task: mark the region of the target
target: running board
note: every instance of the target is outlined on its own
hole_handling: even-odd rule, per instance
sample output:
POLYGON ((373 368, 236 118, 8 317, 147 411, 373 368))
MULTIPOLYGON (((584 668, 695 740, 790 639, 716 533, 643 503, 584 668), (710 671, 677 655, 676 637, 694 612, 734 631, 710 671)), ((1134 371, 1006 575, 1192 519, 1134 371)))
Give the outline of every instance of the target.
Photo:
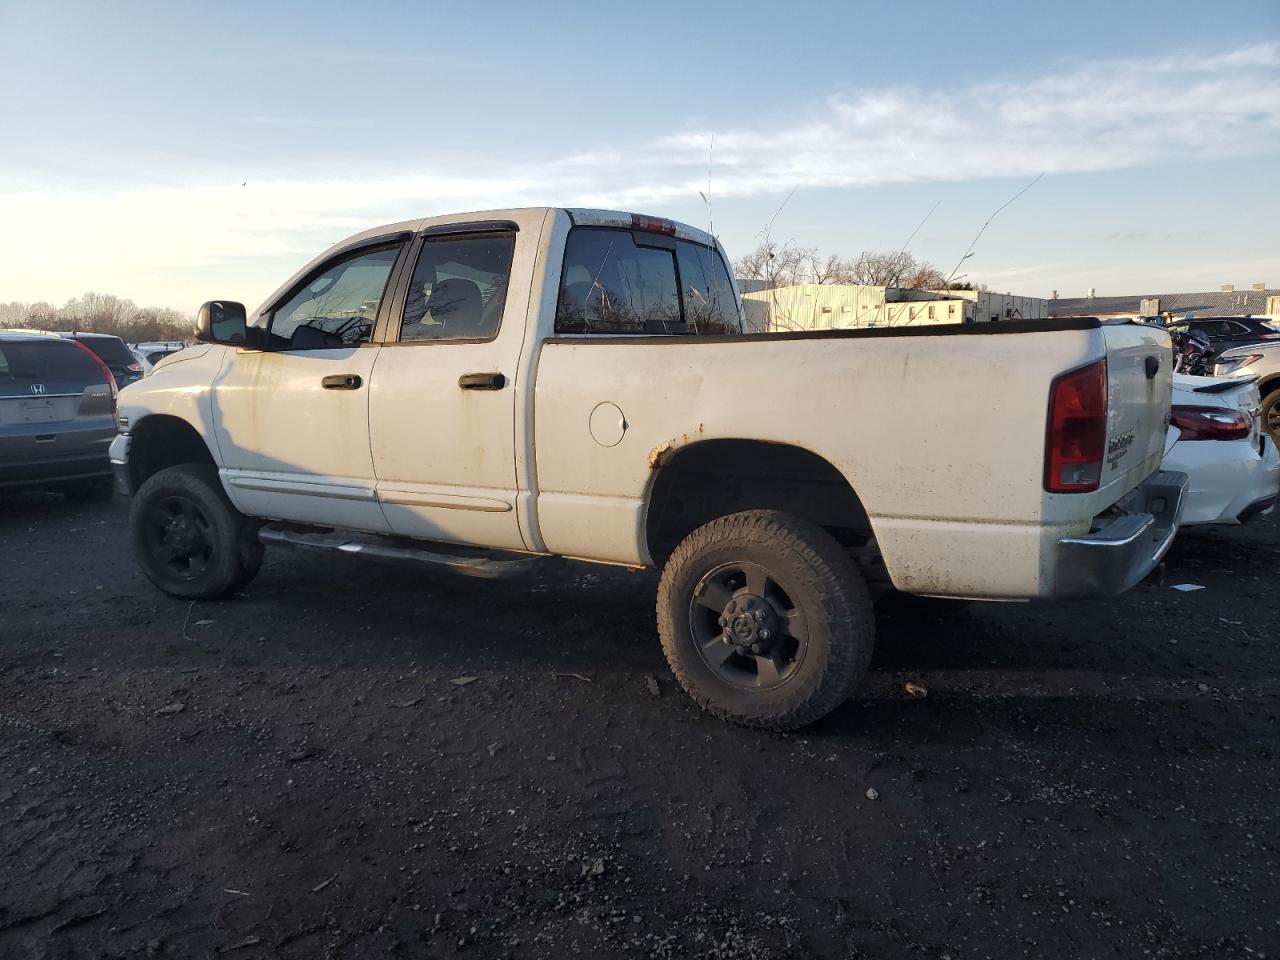
POLYGON ((276 524, 267 524, 259 529, 259 538, 264 543, 331 551, 393 562, 424 565, 468 576, 486 579, 499 579, 524 573, 546 558, 528 554, 478 551, 446 544, 432 544, 434 549, 410 545, 375 535, 331 530, 308 530, 276 524))

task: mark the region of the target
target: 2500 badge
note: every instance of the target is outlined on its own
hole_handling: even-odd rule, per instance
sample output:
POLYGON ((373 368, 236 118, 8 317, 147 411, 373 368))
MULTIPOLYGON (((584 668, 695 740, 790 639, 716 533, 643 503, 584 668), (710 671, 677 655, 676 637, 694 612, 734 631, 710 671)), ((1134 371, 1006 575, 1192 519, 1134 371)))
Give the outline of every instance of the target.
POLYGON ((1135 439, 1135 431, 1131 429, 1114 437, 1108 442, 1107 451, 1107 462, 1113 470, 1118 469, 1118 463, 1128 451, 1135 439))

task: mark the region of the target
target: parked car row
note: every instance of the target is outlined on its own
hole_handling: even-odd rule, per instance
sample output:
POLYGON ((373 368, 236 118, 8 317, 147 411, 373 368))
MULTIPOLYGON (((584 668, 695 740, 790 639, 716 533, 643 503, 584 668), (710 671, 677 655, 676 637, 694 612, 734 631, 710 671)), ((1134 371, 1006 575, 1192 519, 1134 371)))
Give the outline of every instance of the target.
POLYGON ((111 368, 90 346, 94 340, 0 331, 0 491, 36 487, 60 489, 76 499, 108 499, 111 495, 111 475, 107 450, 117 433, 117 381, 111 368))
POLYGON ((120 390, 142 379, 158 362, 186 347, 182 341, 138 344, 132 347, 115 335, 73 331, 61 332, 17 329, 0 332, 0 490, 35 488, 59 490, 75 498, 110 498, 111 490, 108 447, 116 432, 116 398, 120 390))
POLYGON ((156 364, 166 357, 173 355, 186 347, 185 343, 181 341, 171 341, 167 342, 142 342, 130 345, 129 348, 135 358, 140 365, 144 375, 149 374, 156 364))
POLYGON ((1165 468, 1187 473, 1190 479, 1183 524, 1242 523, 1255 516, 1269 513, 1274 509, 1280 465, 1280 328, 1266 318, 1205 316, 1166 321, 1156 318, 1142 318, 1168 330, 1173 341, 1175 369, 1171 411, 1164 461, 1165 468))

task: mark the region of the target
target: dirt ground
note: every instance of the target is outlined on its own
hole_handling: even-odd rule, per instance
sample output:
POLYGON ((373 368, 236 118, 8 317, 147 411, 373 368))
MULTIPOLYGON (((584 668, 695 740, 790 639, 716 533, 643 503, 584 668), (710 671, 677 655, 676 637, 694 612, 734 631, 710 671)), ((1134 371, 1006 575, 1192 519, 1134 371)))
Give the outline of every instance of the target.
POLYGON ((561 564, 524 580, 490 583, 277 549, 242 597, 191 605, 158 594, 132 565, 125 537, 126 502, 77 507, 52 494, 0 499, 0 958, 704 957, 709 958, 1280 957, 1280 647, 1280 525, 1272 518, 1244 528, 1181 535, 1164 576, 1112 601, 1056 605, 980 605, 960 614, 883 616, 872 674, 856 697, 823 723, 791 736, 730 728, 700 713, 670 681, 654 632, 652 575, 561 564))

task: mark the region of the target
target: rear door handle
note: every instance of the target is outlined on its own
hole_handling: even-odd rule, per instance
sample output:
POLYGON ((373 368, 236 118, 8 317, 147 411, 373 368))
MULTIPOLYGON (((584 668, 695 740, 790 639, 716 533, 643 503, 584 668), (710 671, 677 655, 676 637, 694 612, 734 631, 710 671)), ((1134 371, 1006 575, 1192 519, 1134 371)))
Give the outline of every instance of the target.
POLYGON ((499 390, 505 387, 506 379, 503 373, 476 373, 464 374, 459 377, 458 384, 462 389, 483 390, 499 390))
POLYGON ((363 382, 361 376, 354 374, 339 374, 326 376, 322 380, 322 386, 325 389, 342 390, 355 390, 360 388, 363 382))

